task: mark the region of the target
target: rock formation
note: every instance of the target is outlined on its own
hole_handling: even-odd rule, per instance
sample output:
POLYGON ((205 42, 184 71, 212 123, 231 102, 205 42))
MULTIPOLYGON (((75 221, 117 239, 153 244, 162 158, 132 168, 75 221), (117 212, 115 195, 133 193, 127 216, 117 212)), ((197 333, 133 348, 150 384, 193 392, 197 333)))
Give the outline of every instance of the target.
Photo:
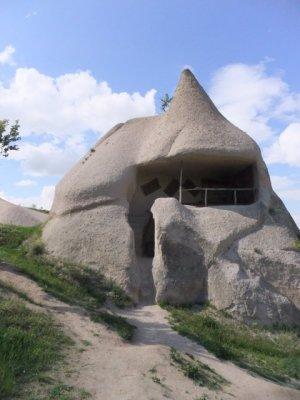
POLYGON ((223 117, 190 71, 184 70, 169 110, 160 116, 134 119, 118 125, 109 131, 82 160, 70 170, 57 186, 50 220, 44 229, 43 236, 48 252, 58 258, 91 266, 100 270, 119 284, 137 301, 162 301, 179 304, 209 301, 218 308, 227 310, 237 317, 249 322, 256 321, 266 324, 274 322, 294 323, 299 321, 300 290, 300 254, 294 246, 300 232, 285 207, 272 189, 268 172, 257 144, 246 134, 223 117))
POLYGON ((0 199, 0 224, 6 224, 20 226, 29 226, 27 227, 38 225, 46 221, 48 217, 48 215, 42 212, 17 205, 11 203, 5 200, 0 199))

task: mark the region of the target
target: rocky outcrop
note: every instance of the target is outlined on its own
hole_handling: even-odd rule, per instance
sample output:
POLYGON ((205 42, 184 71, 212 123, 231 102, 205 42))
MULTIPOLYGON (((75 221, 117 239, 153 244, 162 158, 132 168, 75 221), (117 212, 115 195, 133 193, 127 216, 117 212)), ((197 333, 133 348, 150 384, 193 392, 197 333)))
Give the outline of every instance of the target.
POLYGON ((221 115, 191 72, 184 70, 169 110, 158 116, 134 119, 117 125, 102 138, 88 154, 69 171, 57 186, 50 219, 43 232, 43 239, 50 255, 68 261, 90 265, 116 281, 137 301, 155 295, 156 301, 165 301, 176 304, 210 301, 218 308, 227 309, 235 315, 248 321, 258 320, 264 324, 279 321, 289 323, 299 322, 295 306, 299 304, 299 254, 293 248, 299 231, 280 199, 274 194, 267 169, 258 146, 247 134, 233 125, 221 115), (183 184, 184 188, 199 187, 193 192, 186 190, 184 204, 179 203, 178 184, 183 169, 185 176, 183 184), (218 184, 217 193, 203 194, 203 187, 211 188, 218 184), (216 207, 216 194, 225 201, 216 207), (219 195, 228 189, 226 196, 219 195), (241 188, 239 194, 234 188, 241 188), (155 222, 151 221, 151 211, 155 222))
POLYGON ((155 255, 153 263, 153 273, 156 292, 156 301, 174 304, 190 304, 208 301, 218 309, 230 311, 234 316, 249 323, 258 321, 264 324, 279 322, 287 324, 295 324, 300 322, 300 314, 298 308, 300 297, 300 253, 291 247, 295 237, 295 232, 273 222, 271 218, 266 217, 270 225, 266 225, 263 209, 259 211, 257 205, 242 208, 237 207, 199 208, 182 206, 176 199, 157 199, 152 207, 155 223, 155 255))
POLYGON ((46 221, 49 216, 45 213, 41 212, 13 204, 5 200, 0 199, 0 224, 6 224, 20 226, 33 226, 38 225, 46 221))

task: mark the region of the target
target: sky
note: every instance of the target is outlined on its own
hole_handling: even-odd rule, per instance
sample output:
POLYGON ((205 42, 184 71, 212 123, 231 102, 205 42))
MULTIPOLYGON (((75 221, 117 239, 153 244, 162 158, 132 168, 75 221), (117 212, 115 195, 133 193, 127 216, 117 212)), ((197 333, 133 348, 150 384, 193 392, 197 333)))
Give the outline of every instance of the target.
POLYGON ((160 99, 164 93, 172 94, 177 84, 180 73, 186 67, 190 68, 222 113, 232 122, 252 136, 259 145, 270 172, 273 187, 283 200, 300 227, 300 0, 147 0, 21 0, 0 0, 0 119, 20 120, 22 139, 19 144, 20 150, 12 153, 9 158, 0 158, 0 197, 22 205, 50 208, 56 184, 70 167, 112 126, 134 117, 160 113, 160 99))

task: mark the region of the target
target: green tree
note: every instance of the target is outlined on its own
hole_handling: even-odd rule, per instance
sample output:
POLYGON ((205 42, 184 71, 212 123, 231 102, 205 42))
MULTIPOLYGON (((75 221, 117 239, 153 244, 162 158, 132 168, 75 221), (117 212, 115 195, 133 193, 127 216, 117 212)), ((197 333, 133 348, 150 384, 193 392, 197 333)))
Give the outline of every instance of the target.
POLYGON ((165 93, 163 97, 160 99, 161 103, 161 108, 164 112, 168 109, 173 98, 168 95, 168 93, 165 93))
POLYGON ((3 119, 5 120, 0 120, 0 155, 6 157, 8 156, 10 151, 14 151, 19 150, 18 146, 17 146, 16 142, 20 140, 20 136, 19 129, 20 125, 18 120, 12 125, 11 126, 9 130, 7 130, 9 122, 7 119, 3 119))

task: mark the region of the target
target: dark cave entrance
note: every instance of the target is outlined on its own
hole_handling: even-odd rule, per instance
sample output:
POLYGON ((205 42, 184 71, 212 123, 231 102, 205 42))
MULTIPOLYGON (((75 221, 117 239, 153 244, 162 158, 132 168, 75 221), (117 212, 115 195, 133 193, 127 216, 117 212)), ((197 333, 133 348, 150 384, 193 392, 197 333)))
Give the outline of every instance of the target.
POLYGON ((197 207, 233 207, 238 211, 239 206, 253 204, 258 198, 257 172, 256 164, 248 160, 217 156, 203 157, 186 157, 179 159, 166 159, 142 166, 137 167, 134 193, 130 195, 128 220, 134 235, 134 247, 141 278, 140 299, 149 303, 153 303, 155 296, 155 290, 152 271, 153 258, 155 254, 155 220, 151 212, 152 206, 156 199, 172 197, 177 199, 182 205, 197 207))
POLYGON ((146 222, 144 226, 142 237, 142 256, 145 257, 153 258, 154 257, 155 233, 155 225, 153 216, 151 212, 150 211, 148 215, 148 219, 146 222))
POLYGON ((129 214, 128 218, 135 235, 135 249, 138 257, 154 258, 154 240, 155 222, 150 211, 155 199, 165 197, 173 197, 177 199, 184 205, 199 207, 214 206, 237 206, 253 204, 258 198, 256 163, 242 159, 217 156, 203 157, 187 156, 183 159, 166 159, 147 165, 138 167, 136 175, 136 190, 130 202, 129 214))

